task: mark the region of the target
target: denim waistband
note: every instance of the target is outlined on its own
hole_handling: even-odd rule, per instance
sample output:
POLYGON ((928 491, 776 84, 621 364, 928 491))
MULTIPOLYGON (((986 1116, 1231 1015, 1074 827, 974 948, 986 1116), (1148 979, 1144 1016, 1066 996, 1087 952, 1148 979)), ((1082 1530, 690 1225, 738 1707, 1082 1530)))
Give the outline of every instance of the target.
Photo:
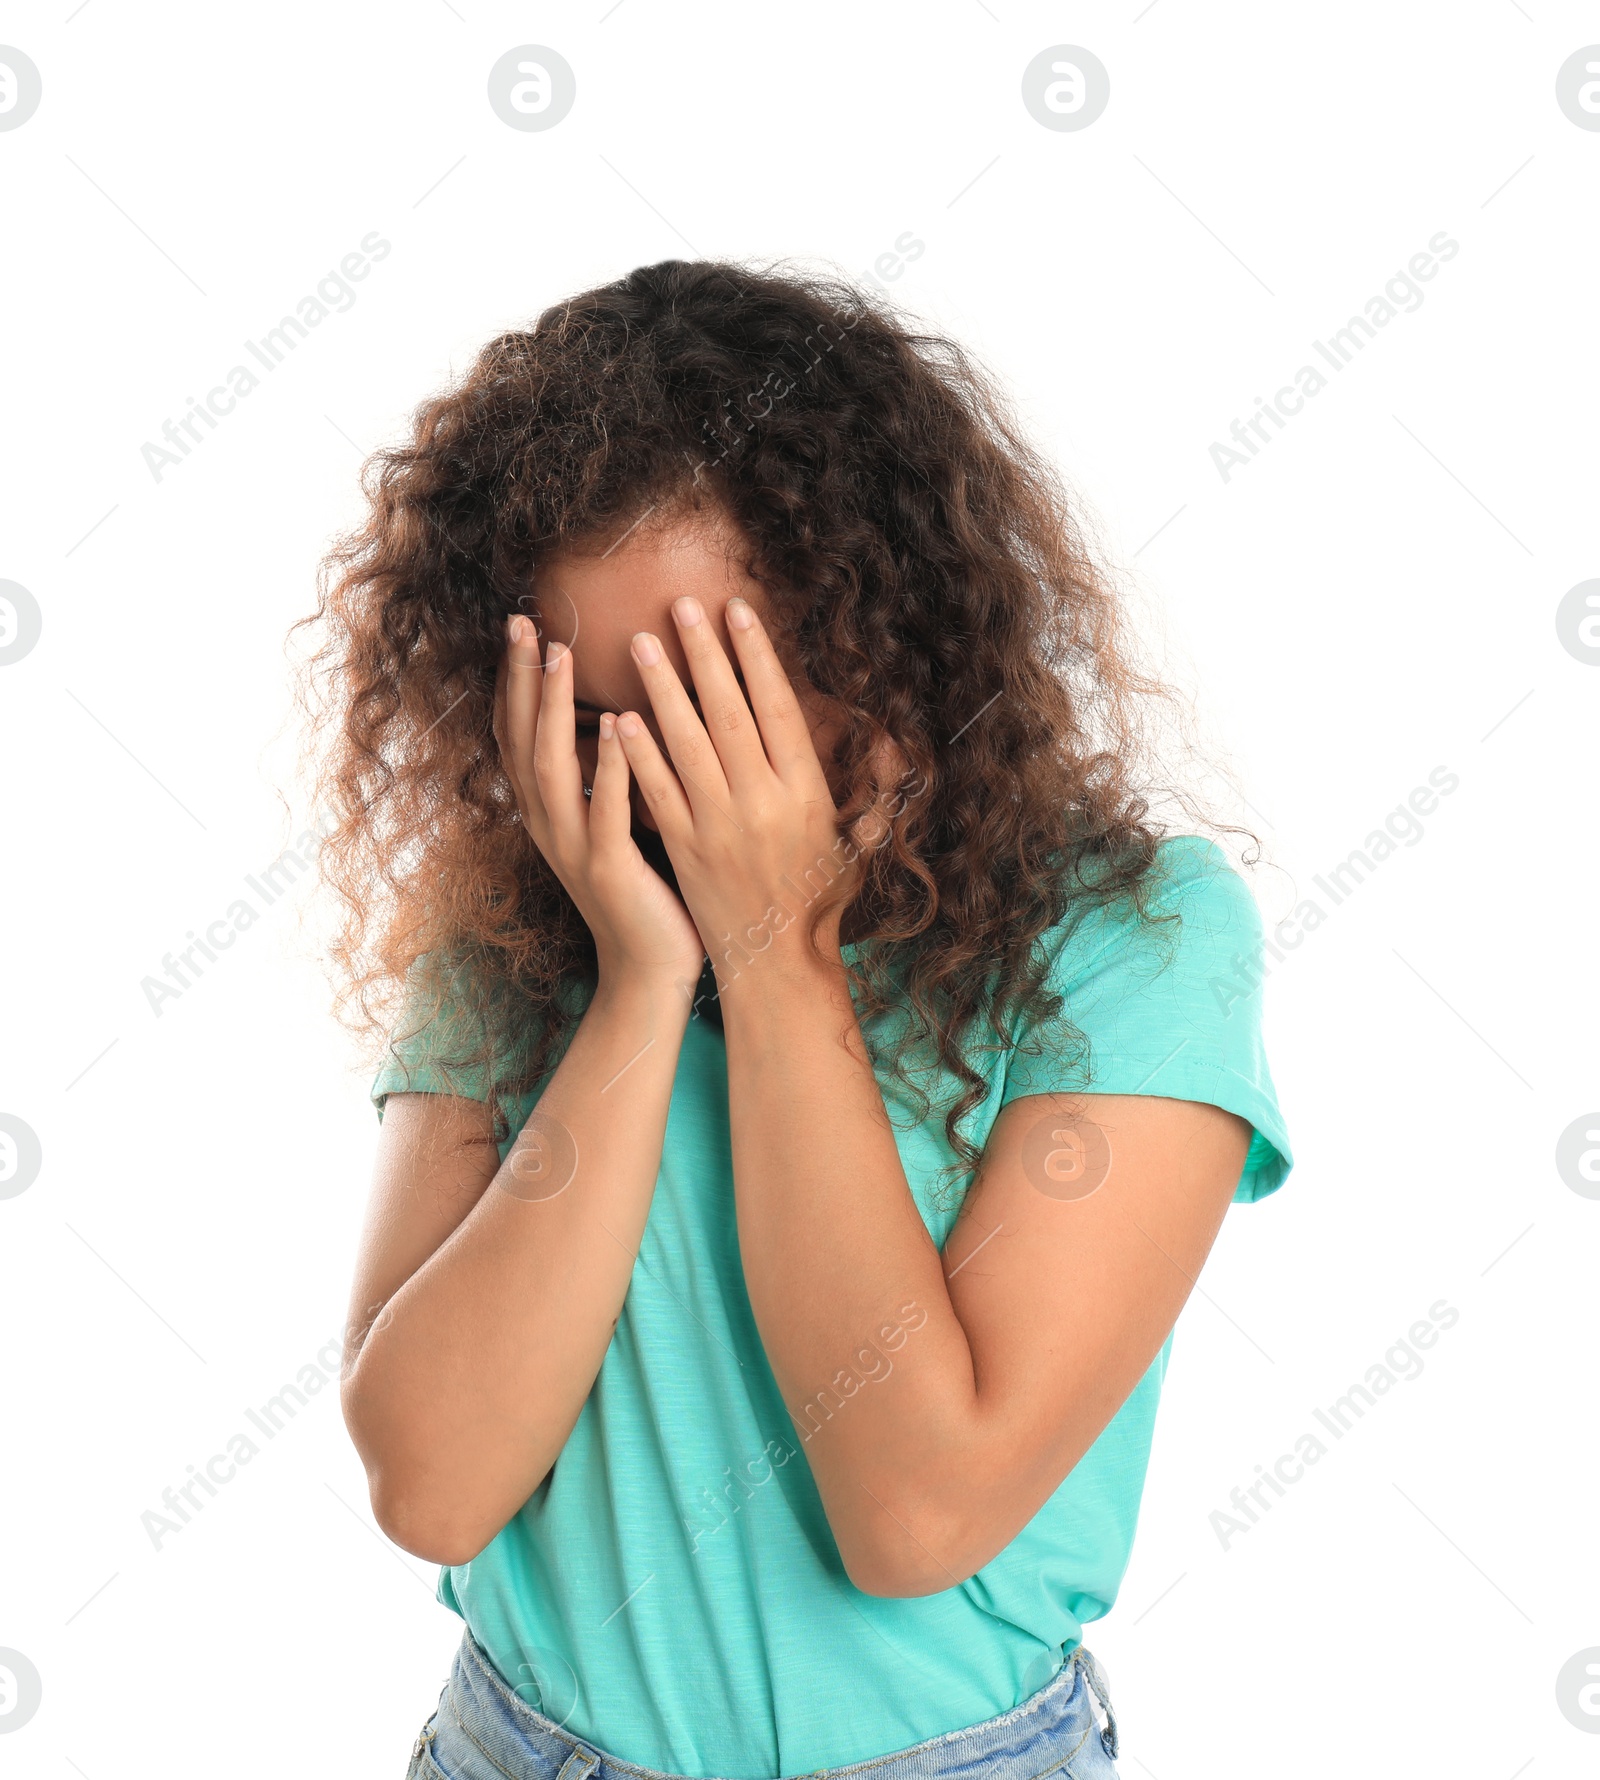
MULTIPOLYGON (((416 1741, 407 1780, 436 1780, 441 1773, 467 1780, 619 1780, 685 1780, 681 1777, 621 1760, 574 1735, 515 1695, 468 1632, 464 1635, 438 1708, 416 1741)), ((980 1761, 986 1780, 1028 1780, 1047 1771, 1079 1772, 1066 1767, 1093 1736, 1100 1746, 1082 1772, 1106 1773, 1118 1750, 1118 1735, 1104 1676, 1092 1655, 1080 1645, 1045 1686, 1008 1713, 889 1754, 808 1774, 806 1780, 935 1780, 945 1776, 971 1776, 980 1761)))

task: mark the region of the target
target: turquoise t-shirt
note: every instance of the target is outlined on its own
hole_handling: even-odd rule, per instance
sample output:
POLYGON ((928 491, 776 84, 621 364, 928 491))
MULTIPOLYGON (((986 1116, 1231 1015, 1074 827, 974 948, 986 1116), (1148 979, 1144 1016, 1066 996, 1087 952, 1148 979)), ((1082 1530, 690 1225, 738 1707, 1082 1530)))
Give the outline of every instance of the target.
MULTIPOLYGON (((860 1593, 846 1577, 804 1452, 765 1357, 743 1280, 736 1232, 724 1038, 710 1023, 690 1020, 675 1076, 659 1179, 622 1314, 589 1398, 552 1472, 479 1557, 441 1572, 438 1597, 462 1616, 505 1680, 545 1714, 618 1759, 675 1774, 766 1780, 867 1760, 1009 1711, 1038 1689, 1115 1599, 1130 1553, 1170 1340, 1091 1449, 1013 1542, 965 1583, 925 1598, 883 1599, 860 1593)), ((1186 836, 1162 844, 1155 906, 1183 917, 1148 929, 1126 914, 1090 913, 1068 940, 1051 935, 1052 982, 1090 1045, 1087 1058, 977 1052, 990 1092, 964 1128, 980 1145, 1004 1103, 1057 1088, 1210 1102, 1246 1119, 1255 1131, 1235 1197, 1252 1202, 1283 1182, 1292 1159, 1260 1037, 1260 920, 1249 890, 1212 842, 1186 836)), ((940 1172, 953 1162, 939 1101, 921 1122, 908 1096, 886 1094, 907 1178, 930 1233, 943 1245, 967 1177, 940 1172)), ((372 1092, 380 1111, 388 1092, 447 1090, 429 1064, 425 1030, 380 1074, 372 1092)), ((538 1093, 508 1108, 514 1137, 538 1093)))

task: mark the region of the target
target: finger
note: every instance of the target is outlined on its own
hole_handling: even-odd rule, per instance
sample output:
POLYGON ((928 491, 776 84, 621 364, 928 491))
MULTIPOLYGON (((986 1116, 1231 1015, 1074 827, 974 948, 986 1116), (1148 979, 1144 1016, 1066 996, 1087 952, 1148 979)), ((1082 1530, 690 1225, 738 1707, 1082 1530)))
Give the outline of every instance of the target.
POLYGON ((598 760, 589 807, 589 836, 591 848, 596 856, 622 851, 632 845, 629 790, 631 775, 626 754, 616 734, 616 717, 610 712, 601 715, 599 722, 598 760))
MULTIPOLYGON (((695 813, 705 815, 714 809, 731 818, 731 799, 727 780, 716 751, 659 639, 647 631, 634 636, 631 651, 664 737, 670 758, 695 813)), ((644 789, 637 755, 629 745, 629 763, 644 789)))
POLYGON ((581 848, 587 826, 581 767, 576 751, 572 656, 566 645, 553 641, 547 646, 533 752, 535 779, 557 848, 581 848))
POLYGON ((769 779, 772 773, 757 724, 733 666, 698 600, 684 595, 673 602, 672 613, 700 701, 701 722, 711 740, 733 795, 769 779))
POLYGON ((638 713, 624 712, 617 718, 616 732, 626 756, 628 765, 668 847, 686 838, 693 828, 694 813, 683 786, 638 713))
POLYGON ((543 673, 539 658, 537 631, 531 620, 521 616, 512 618, 509 629, 511 640, 503 666, 503 691, 497 740, 525 825, 542 846, 549 833, 537 785, 534 761, 534 742, 542 696, 543 673))
POLYGON ((806 715, 766 629, 750 603, 737 596, 728 603, 725 616, 765 750, 774 771, 785 784, 813 799, 826 792, 827 779, 813 743, 806 715))
MULTIPOLYGON (((509 781, 511 775, 509 756, 509 744, 506 731, 506 693, 508 674, 508 651, 499 658, 491 707, 491 732, 509 781)), ((507 633, 509 646, 509 623, 507 633)))

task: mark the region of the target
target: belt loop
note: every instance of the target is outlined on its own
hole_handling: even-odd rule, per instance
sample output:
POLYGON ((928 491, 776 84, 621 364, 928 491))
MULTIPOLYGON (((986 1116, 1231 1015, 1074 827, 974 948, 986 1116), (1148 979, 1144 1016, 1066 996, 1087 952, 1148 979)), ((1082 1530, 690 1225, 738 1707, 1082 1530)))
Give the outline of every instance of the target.
POLYGON ((1102 1745, 1109 1758, 1116 1760, 1119 1748, 1119 1735, 1116 1719, 1110 1700, 1108 1682, 1097 1660, 1089 1650, 1080 1644, 1075 1653, 1080 1659, 1084 1674, 1095 1697, 1105 1714, 1106 1724, 1100 1733, 1102 1745))
POLYGON ((587 1780, 599 1763, 599 1757, 591 1752, 580 1747, 575 1747, 558 1772, 556 1780, 587 1780))

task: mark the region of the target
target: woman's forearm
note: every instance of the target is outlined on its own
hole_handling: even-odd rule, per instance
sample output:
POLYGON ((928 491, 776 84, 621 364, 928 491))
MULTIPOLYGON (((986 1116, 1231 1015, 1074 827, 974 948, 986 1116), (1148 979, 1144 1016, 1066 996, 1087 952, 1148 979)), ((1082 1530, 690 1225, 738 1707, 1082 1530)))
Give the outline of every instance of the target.
POLYGON ((728 1045, 730 1113, 741 1252, 749 1296, 770 1362, 808 1456, 845 1563, 862 1587, 873 1587, 874 1552, 884 1545, 884 1517, 926 1519, 907 1491, 941 1483, 974 1429, 978 1402, 971 1351, 951 1304, 941 1260, 913 1200, 849 998, 843 965, 759 957, 722 998, 728 1045), (854 1356, 871 1349, 875 1366, 893 1365, 894 1385, 857 1394, 861 1369, 854 1356))
POLYGON ((624 1300, 658 1173, 672 1082, 690 1006, 680 985, 637 977, 599 989, 531 1118, 475 1205, 445 1242, 388 1298, 346 1375, 344 1399, 347 1426, 367 1468, 378 1519, 401 1546, 441 1563, 469 1562, 544 1479, 569 1436, 603 1359, 624 1300))
POLYGON ((815 966, 757 958, 725 997, 732 1137, 741 1249, 752 1308, 849 1576, 866 1592, 901 1596, 941 1592, 966 1580, 1012 1541, 1077 1464, 1153 1363, 1201 1269, 1245 1163, 1251 1127, 1219 1107, 1139 1094, 1092 1096, 1102 1140, 1114 1136, 1117 1160, 1098 1188, 1060 1194, 1058 1177, 1042 1181, 1027 1148, 1041 1127, 1059 1142, 1088 1121, 1081 1095, 1056 1094, 1005 1108, 986 1138, 983 1167, 941 1257, 911 1195, 838 960, 815 966))

